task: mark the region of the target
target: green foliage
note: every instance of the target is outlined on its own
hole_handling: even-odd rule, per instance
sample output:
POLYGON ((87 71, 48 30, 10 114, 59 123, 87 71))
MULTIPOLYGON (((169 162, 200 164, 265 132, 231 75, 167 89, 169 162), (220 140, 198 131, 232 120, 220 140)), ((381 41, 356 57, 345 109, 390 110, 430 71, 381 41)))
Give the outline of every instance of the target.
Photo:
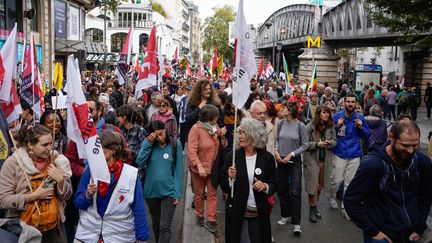
POLYGON ((233 51, 229 46, 229 22, 233 22, 235 19, 235 13, 232 7, 228 5, 225 5, 221 7, 217 7, 213 8, 214 12, 213 16, 207 17, 205 20, 202 31, 202 47, 205 52, 213 54, 213 50, 218 49, 218 55, 224 55, 224 58, 229 58, 227 59, 232 60, 233 56, 233 51))
POLYGON ((117 11, 117 7, 123 2, 126 0, 104 0, 102 1, 101 2, 101 12, 104 12, 106 8, 106 11, 109 12, 115 13, 117 11))
POLYGON ((390 32, 400 32, 404 33, 403 41, 410 42, 420 39, 418 37, 422 34, 430 32, 432 24, 432 0, 391 0, 393 1, 385 0, 366 0, 366 10, 371 16, 373 21, 378 25, 389 29, 390 32))
POLYGON ((162 4, 161 4, 157 2, 152 2, 151 4, 152 10, 160 14, 167 19, 168 15, 165 9, 162 4))

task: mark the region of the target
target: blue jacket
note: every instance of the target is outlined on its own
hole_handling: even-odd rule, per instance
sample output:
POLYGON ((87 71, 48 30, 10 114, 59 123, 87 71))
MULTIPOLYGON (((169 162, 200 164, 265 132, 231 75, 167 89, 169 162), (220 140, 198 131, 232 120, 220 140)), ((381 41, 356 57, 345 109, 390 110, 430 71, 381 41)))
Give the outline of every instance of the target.
POLYGON ((367 123, 362 115, 355 112, 348 118, 344 116, 345 111, 342 110, 334 114, 333 119, 334 120, 337 142, 336 146, 332 149, 333 153, 339 157, 344 159, 348 159, 357 158, 362 156, 361 140, 370 137, 370 131, 367 123), (340 117, 344 117, 345 132, 345 136, 340 136, 339 131, 337 124, 340 117), (355 127, 355 121, 358 117, 362 122, 362 129, 355 127))
POLYGON ((373 145, 370 149, 368 155, 361 159, 360 165, 353 179, 346 190, 344 197, 344 206, 346 211, 356 225, 364 231, 369 237, 373 237, 381 231, 389 237, 394 243, 401 242, 411 242, 407 239, 411 233, 415 232, 421 236, 427 228, 426 222, 432 202, 432 164, 429 157, 419 152, 415 152, 414 156, 409 164, 397 166, 387 154, 384 146, 373 145))

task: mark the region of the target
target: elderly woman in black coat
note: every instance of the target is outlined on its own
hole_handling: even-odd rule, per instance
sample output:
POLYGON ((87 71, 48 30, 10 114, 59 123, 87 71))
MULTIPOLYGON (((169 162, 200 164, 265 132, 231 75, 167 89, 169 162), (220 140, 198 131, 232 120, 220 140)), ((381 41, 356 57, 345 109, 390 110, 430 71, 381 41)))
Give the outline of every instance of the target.
MULTIPOLYGON (((227 243, 237 243, 241 242, 260 243, 271 243, 270 206, 267 201, 268 196, 272 195, 276 190, 276 173, 274 159, 273 155, 266 150, 267 134, 265 127, 258 121, 248 118, 243 118, 238 131, 238 141, 240 148, 236 150, 235 163, 233 167, 231 161, 226 163, 222 171, 222 176, 221 187, 224 192, 229 194, 226 204, 225 238, 227 243), (234 186, 234 193, 231 198, 231 187, 234 186)), ((229 156, 233 156, 231 151, 229 156)))

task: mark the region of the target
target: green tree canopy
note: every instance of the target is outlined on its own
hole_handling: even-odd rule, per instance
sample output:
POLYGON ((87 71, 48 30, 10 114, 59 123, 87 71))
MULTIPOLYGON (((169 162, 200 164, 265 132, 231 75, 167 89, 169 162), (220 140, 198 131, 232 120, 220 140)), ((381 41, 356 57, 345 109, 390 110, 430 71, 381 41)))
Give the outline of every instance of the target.
POLYGON ((232 59, 232 50, 229 46, 229 22, 234 22, 236 14, 231 6, 225 5, 221 7, 217 7, 213 8, 214 12, 212 16, 206 18, 203 26, 202 39, 202 44, 203 50, 207 52, 212 54, 213 50, 218 49, 218 56, 222 55, 226 58, 232 59))
POLYGON ((126 0, 102 0, 101 3, 100 8, 101 6, 101 12, 104 12, 105 8, 107 12, 111 12, 114 13, 116 12, 119 5, 122 5, 120 4, 126 0))
POLYGON ((162 4, 161 4, 157 2, 152 2, 151 4, 152 10, 162 15, 163 17, 167 18, 168 15, 165 9, 162 4))
MULTIPOLYGON (((385 0, 366 0, 367 4, 366 7, 374 22, 380 26, 387 28, 392 32, 401 32, 405 34, 404 40, 409 41, 416 40, 419 35, 430 32, 432 25, 432 0, 391 0, 393 1, 385 0)), ((425 38, 430 39, 430 35, 425 38)))

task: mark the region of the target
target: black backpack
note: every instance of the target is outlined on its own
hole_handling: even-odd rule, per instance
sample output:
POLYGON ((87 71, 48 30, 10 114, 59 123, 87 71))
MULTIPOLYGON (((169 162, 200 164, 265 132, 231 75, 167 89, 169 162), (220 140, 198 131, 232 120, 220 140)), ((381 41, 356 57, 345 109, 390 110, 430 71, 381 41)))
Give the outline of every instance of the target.
MULTIPOLYGON (((177 137, 175 136, 170 136, 170 143, 172 150, 173 163, 172 166, 172 175, 174 175, 175 167, 176 169, 177 157, 177 137)), ((147 164, 151 158, 151 157, 155 144, 154 144, 151 151, 147 158, 144 162, 145 166, 143 168, 139 168, 139 173, 138 171, 141 181, 141 183, 144 183, 146 175, 147 165, 147 164)))

